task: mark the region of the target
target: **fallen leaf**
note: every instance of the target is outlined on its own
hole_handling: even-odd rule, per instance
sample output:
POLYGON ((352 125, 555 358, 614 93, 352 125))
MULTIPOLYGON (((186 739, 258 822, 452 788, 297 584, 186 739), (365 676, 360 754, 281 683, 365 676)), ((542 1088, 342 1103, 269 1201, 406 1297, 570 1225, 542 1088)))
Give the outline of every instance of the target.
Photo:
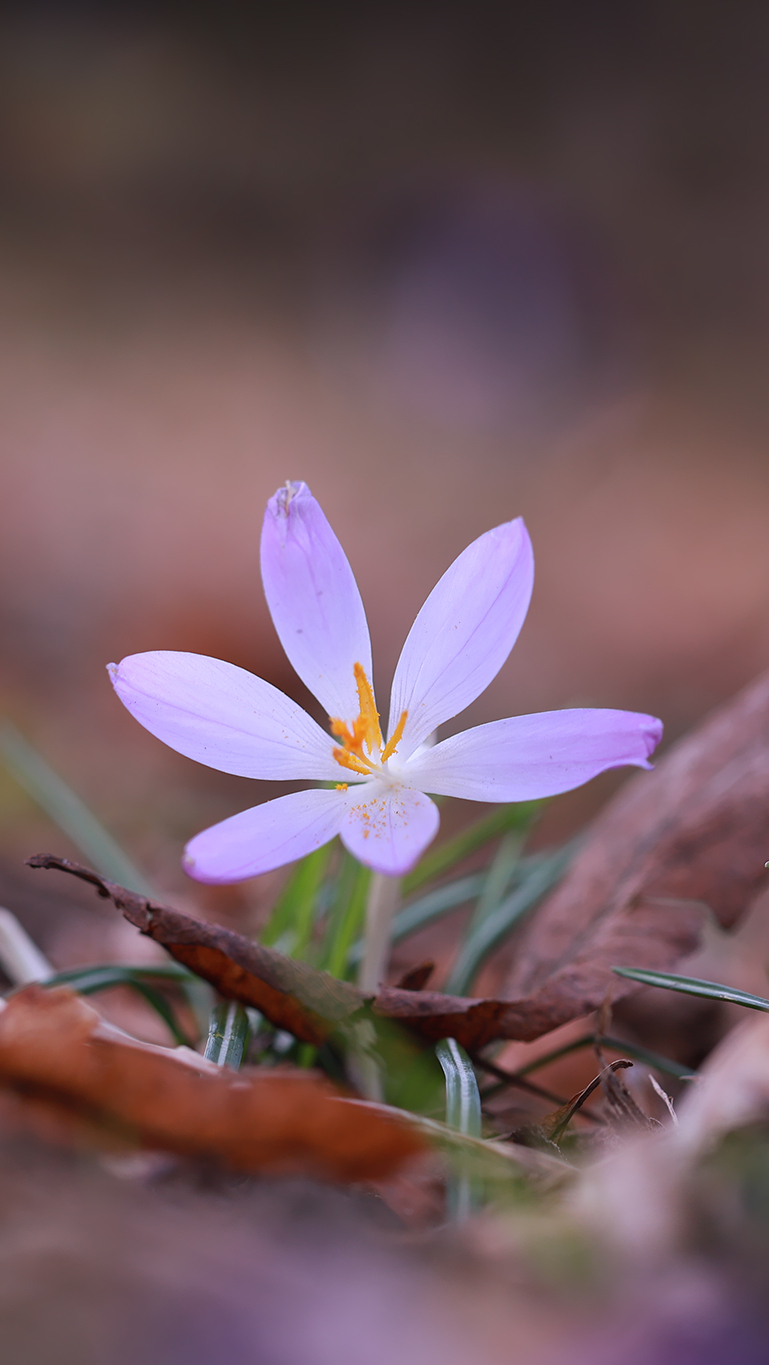
POLYGON ((769 1015, 759 1015, 736 1026, 714 1050, 700 1071, 697 1082, 679 1106, 676 1138, 681 1148, 692 1154, 706 1150, 729 1131, 769 1118, 769 1015))
POLYGON ((32 1105, 38 1116, 46 1111, 92 1136, 98 1134, 103 1145, 126 1144, 212 1161, 241 1172, 302 1173, 343 1181, 367 1181, 391 1177, 409 1159, 426 1149, 426 1142, 413 1127, 393 1114, 367 1109, 344 1097, 320 1075, 308 1071, 246 1068, 238 1072, 215 1066, 188 1049, 170 1050, 130 1039, 105 1022, 86 1001, 65 987, 49 989, 33 984, 14 994, 0 1012, 0 1091, 10 1091, 32 1105))
POLYGON ((592 939, 572 945, 574 957, 563 965, 555 978, 530 994, 513 999, 465 999, 432 992, 403 992, 395 988, 383 988, 373 1003, 374 1011, 407 1025, 434 1041, 451 1035, 472 1052, 496 1039, 532 1040, 571 1020, 591 1013, 601 1004, 614 964, 632 958, 646 965, 663 961, 671 965, 697 948, 703 912, 700 906, 681 905, 674 912, 650 902, 635 902, 620 908, 592 939))
POLYGON ((596 939, 582 946, 571 966, 562 972, 558 991, 548 986, 530 996, 514 1000, 461 998, 430 991, 385 987, 371 1000, 353 986, 218 926, 207 924, 120 887, 74 862, 48 855, 38 855, 26 861, 32 867, 62 870, 92 883, 100 894, 109 898, 132 924, 164 946, 171 955, 211 983, 223 996, 257 1008, 273 1023, 305 1041, 316 1043, 347 1023, 369 1003, 375 1015, 398 1022, 432 1042, 451 1036, 472 1052, 499 1038, 530 1040, 598 1007, 606 992, 613 965, 629 953, 648 967, 667 969, 696 947, 702 911, 696 906, 680 906, 674 915, 655 904, 633 904, 620 908, 596 939))
POLYGON ((275 1026, 286 1030, 303 1041, 319 1045, 339 1023, 361 1008, 364 999, 354 987, 221 926, 208 924, 107 880, 87 868, 69 860, 41 855, 28 859, 28 866, 66 871, 94 885, 100 895, 111 900, 129 922, 143 934, 157 941, 177 960, 210 983, 225 997, 259 1009, 275 1026))
MULTIPOLYGON (((663 1265, 692 1239, 692 1212, 698 1166, 728 1133, 759 1123, 766 1124, 769 1114, 769 1015, 758 1014, 738 1025, 715 1047, 692 1085, 687 1088, 677 1105, 678 1122, 627 1138, 609 1154, 585 1169, 574 1191, 573 1207, 580 1221, 611 1245, 630 1253, 636 1268, 641 1258, 649 1265, 663 1265)), ((705 1226, 713 1217, 713 1187, 706 1191, 705 1226)))
MULTIPOLYGON (((509 993, 524 996, 534 993, 561 1012, 568 996, 596 1006, 598 982, 606 989, 609 965, 647 967, 652 954, 659 960, 675 947, 661 941, 656 949, 649 936, 664 933, 664 919, 682 919, 692 902, 706 903, 726 929, 734 925, 767 879, 764 864, 769 852, 769 673, 711 715, 700 727, 677 743, 652 771, 633 778, 595 820, 590 836, 556 890, 543 902, 523 934, 508 984, 509 993)), ((614 989, 615 1000, 628 993, 628 983, 614 989)))

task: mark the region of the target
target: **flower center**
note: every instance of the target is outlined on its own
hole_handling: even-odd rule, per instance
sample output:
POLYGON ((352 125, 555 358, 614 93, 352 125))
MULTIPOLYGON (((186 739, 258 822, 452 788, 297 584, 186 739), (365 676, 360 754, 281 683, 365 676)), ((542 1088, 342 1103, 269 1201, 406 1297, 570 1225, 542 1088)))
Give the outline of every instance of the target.
POLYGON ((341 747, 334 748, 333 756, 340 765, 360 774, 368 776, 377 771, 395 752, 402 737, 408 713, 405 709, 392 736, 386 745, 384 743, 372 688, 360 663, 355 663, 354 670, 360 708, 358 717, 351 726, 335 717, 330 719, 331 732, 340 741, 341 747))

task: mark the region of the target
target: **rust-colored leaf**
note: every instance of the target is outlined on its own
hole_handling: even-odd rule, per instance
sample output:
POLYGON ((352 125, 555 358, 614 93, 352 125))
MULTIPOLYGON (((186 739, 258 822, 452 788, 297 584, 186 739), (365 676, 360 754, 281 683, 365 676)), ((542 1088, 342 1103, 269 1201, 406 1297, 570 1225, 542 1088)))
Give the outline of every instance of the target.
MULTIPOLYGON (((598 1005, 607 985, 610 965, 645 966, 654 957, 673 959, 674 944, 659 943, 656 953, 651 938, 682 918, 683 902, 706 902, 724 927, 733 926, 767 878, 763 865, 769 853, 769 673, 710 716, 698 729, 677 743, 652 772, 636 776, 597 818, 589 840, 560 884, 531 920, 517 955, 508 987, 511 994, 534 995, 561 1014, 568 999, 574 1001, 572 1015, 598 1005), (640 908, 641 917, 633 921, 633 906, 640 908)), ((628 982, 614 987, 615 1000, 628 993, 628 982)))
POLYGON ((393 1175, 409 1157, 425 1150, 425 1142, 412 1126, 345 1098, 326 1080, 309 1071, 245 1068, 239 1072, 214 1066, 187 1049, 170 1050, 132 1040, 110 1027, 86 1001, 65 987, 50 989, 34 984, 13 995, 0 1013, 0 1090, 10 1091, 41 1111, 75 1123, 76 1130, 109 1145, 119 1142, 214 1161, 230 1169, 246 1172, 306 1173, 344 1181, 375 1180, 393 1175))
POLYGON ((464 999, 427 991, 415 993, 384 987, 374 1002, 373 1010, 408 1025, 433 1041, 451 1035, 472 1052, 498 1038, 529 1041, 599 1007, 614 965, 632 959, 642 965, 665 962, 669 967, 696 948, 703 914, 698 906, 678 905, 674 908, 640 900, 618 908, 593 936, 571 944, 573 958, 565 961, 556 977, 531 993, 515 999, 464 999))
MULTIPOLYGON (((548 984, 542 990, 515 1000, 460 998, 436 992, 385 986, 371 1002, 374 1014, 403 1024, 432 1042, 450 1035, 472 1052, 497 1039, 533 1039, 600 1005, 611 977, 611 966, 632 956, 639 966, 667 969, 696 946, 701 913, 697 906, 677 906, 674 912, 649 901, 619 907, 598 933, 581 944, 572 963, 561 972, 557 991, 548 984)), ((28 860, 30 866, 63 870, 92 883, 102 895, 109 897, 131 923, 164 946, 170 954, 210 982, 223 996, 256 1006, 272 1022, 308 1042, 318 1042, 351 1019, 368 1001, 356 988, 222 928, 204 923, 129 891, 68 860, 40 854, 28 860)))
POLYGON ((30 867, 64 870, 94 885, 99 894, 109 899, 140 932, 161 944, 175 959, 212 984, 223 996, 257 1008, 276 1026, 309 1043, 320 1044, 337 1025, 361 1007, 364 999, 354 987, 223 927, 211 925, 113 883, 73 861, 42 855, 28 859, 30 867))

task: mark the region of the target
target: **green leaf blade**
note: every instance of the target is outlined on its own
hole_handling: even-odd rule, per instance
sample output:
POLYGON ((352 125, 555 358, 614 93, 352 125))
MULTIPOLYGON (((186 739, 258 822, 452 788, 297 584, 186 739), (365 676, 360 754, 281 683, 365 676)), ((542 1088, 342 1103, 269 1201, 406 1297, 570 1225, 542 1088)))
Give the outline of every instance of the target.
POLYGON ((250 1028, 247 1012, 243 1006, 233 1001, 222 1001, 214 1006, 211 1015, 208 1037, 204 1057, 219 1066, 227 1066, 236 1070, 240 1069, 247 1048, 250 1028))
POLYGON ((329 844, 314 851, 297 863, 280 895, 267 924, 260 935, 260 941, 267 946, 273 946, 285 935, 291 935, 290 956, 305 957, 310 943, 318 894, 327 871, 333 845, 329 844))
POLYGON ((738 1004, 746 1008, 769 1012, 769 999, 715 982, 644 969, 614 967, 613 971, 620 976, 644 984, 695 996, 738 1004))
POLYGON ((570 844, 534 864, 526 877, 516 889, 478 922, 471 925, 445 987, 447 994, 464 995, 470 990, 474 978, 488 956, 525 916, 533 910, 537 904, 562 876, 574 852, 574 845, 570 844))
MULTIPOLYGON (((453 1038, 445 1038, 436 1045, 435 1052, 445 1077, 446 1093, 446 1124, 469 1138, 481 1138, 481 1100, 476 1076, 467 1053, 453 1038)), ((478 1186, 466 1171, 450 1176, 447 1186, 447 1211, 451 1221, 460 1222, 467 1218, 480 1203, 478 1186)))
POLYGON ((429 881, 433 880, 491 840, 511 830, 527 830, 542 808, 542 802, 524 802, 502 805, 435 849, 429 850, 412 871, 403 878, 402 893, 407 896, 429 881))
POLYGON ((150 882, 85 804, 9 720, 0 724, 0 758, 9 773, 31 798, 67 836, 96 870, 104 877, 146 897, 152 897, 156 894, 150 882))

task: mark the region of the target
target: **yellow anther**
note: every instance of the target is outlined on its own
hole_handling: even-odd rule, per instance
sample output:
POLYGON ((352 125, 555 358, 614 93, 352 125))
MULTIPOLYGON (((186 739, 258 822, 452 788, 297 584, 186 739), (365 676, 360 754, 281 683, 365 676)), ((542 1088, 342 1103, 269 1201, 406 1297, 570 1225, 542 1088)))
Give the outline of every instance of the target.
POLYGON ((332 752, 334 758, 340 765, 360 774, 369 776, 374 769, 372 764, 343 748, 335 748, 332 752))
POLYGON ((334 785, 337 791, 348 791, 348 783, 339 783, 334 785))
POLYGON ((395 730, 386 745, 382 753, 382 761, 383 763, 393 755, 402 738, 405 726, 408 716, 408 711, 404 710, 401 715, 395 730))
POLYGON ((408 713, 404 711, 389 742, 384 746, 379 719, 372 688, 361 664, 356 662, 354 668, 360 710, 357 719, 350 725, 338 718, 330 718, 331 733, 341 742, 341 747, 333 750, 333 756, 340 765, 360 774, 369 775, 394 753, 402 737, 408 713))
POLYGON ((370 753, 381 751, 383 742, 379 720, 379 714, 376 708, 373 690, 360 663, 355 663, 354 670, 359 700, 360 712, 356 726, 361 728, 361 737, 366 743, 370 753))

